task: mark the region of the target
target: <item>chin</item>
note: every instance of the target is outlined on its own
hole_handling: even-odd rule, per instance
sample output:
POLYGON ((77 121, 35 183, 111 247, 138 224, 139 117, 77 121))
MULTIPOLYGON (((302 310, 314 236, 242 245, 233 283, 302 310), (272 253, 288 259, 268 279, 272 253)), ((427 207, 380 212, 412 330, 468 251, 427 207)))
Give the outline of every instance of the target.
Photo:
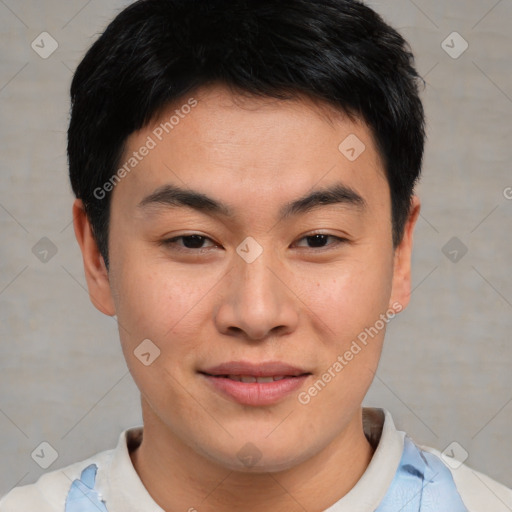
POLYGON ((216 452, 208 451, 201 454, 227 470, 243 473, 254 474, 275 473, 285 471, 297 466, 315 454, 309 452, 312 450, 305 451, 302 443, 296 443, 285 451, 283 446, 277 447, 267 442, 265 446, 262 446, 263 443, 256 444, 249 441, 241 443, 240 449, 233 453, 232 446, 226 447, 227 451, 216 452), (301 450, 300 453, 296 453, 299 446, 301 450))

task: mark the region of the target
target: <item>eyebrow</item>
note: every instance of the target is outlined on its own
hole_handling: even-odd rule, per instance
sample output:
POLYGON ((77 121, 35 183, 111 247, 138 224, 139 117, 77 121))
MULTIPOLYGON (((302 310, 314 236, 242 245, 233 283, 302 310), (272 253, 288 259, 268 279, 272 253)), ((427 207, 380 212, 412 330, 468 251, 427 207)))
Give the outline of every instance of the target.
MULTIPOLYGON (((137 208, 146 209, 153 207, 187 207, 203 213, 233 218, 236 213, 227 205, 202 193, 193 190, 180 188, 174 185, 167 184, 157 189, 140 201, 137 208)), ((329 205, 345 205, 362 212, 368 207, 364 198, 353 189, 341 183, 337 183, 325 188, 313 191, 298 199, 285 204, 279 211, 279 221, 290 217, 304 214, 319 207, 329 205)))

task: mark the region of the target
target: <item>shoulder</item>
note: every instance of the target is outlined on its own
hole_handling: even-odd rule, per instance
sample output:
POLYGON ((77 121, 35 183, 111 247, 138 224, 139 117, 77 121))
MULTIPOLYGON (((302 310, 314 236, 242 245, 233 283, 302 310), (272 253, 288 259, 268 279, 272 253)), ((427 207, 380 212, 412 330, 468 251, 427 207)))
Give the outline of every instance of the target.
POLYGON ((453 480, 462 499, 469 512, 480 512, 484 510, 487 512, 510 512, 512 509, 512 490, 502 484, 464 464, 459 463, 455 459, 451 459, 436 449, 426 446, 418 445, 421 450, 437 457, 451 473, 453 480))
POLYGON ((14 488, 0 500, 0 512, 27 512, 35 510, 39 512, 64 512, 66 507, 66 501, 73 483, 81 478, 85 469, 92 465, 96 466, 99 472, 104 472, 110 463, 114 450, 112 449, 97 454, 87 459, 47 473, 43 474, 35 483, 14 488))

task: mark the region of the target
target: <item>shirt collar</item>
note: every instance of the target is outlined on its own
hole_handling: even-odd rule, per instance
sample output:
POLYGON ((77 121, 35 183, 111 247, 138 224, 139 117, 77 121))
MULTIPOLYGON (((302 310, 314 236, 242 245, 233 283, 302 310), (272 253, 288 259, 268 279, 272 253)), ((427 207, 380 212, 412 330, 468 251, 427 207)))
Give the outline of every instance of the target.
POLYGON ((368 467, 356 485, 342 498, 323 512, 366 512, 375 510, 385 496, 399 466, 402 455, 404 444, 405 433, 396 430, 391 414, 384 409, 370 408, 363 408, 363 427, 367 438, 374 447, 375 451, 368 467))

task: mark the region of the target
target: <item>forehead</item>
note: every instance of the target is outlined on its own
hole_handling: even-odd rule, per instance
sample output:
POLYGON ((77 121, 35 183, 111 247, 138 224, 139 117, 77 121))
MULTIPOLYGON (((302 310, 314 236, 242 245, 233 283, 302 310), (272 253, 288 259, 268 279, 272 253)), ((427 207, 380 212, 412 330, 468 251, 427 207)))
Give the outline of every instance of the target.
POLYGON ((225 197, 249 206, 251 198, 257 198, 261 207, 273 208, 273 203, 303 195, 306 190, 341 182, 360 192, 369 203, 380 201, 382 207, 387 207, 388 187, 380 157, 377 152, 372 133, 366 124, 359 119, 352 121, 344 114, 323 103, 303 97, 291 100, 286 100, 237 94, 220 85, 201 88, 168 106, 149 125, 128 138, 121 165, 126 165, 131 160, 136 165, 114 190, 114 194, 132 199, 131 204, 164 185, 171 184, 205 193, 218 198, 225 197), (151 147, 151 151, 140 151, 145 147, 151 147), (139 153, 135 163, 133 153, 139 153))

